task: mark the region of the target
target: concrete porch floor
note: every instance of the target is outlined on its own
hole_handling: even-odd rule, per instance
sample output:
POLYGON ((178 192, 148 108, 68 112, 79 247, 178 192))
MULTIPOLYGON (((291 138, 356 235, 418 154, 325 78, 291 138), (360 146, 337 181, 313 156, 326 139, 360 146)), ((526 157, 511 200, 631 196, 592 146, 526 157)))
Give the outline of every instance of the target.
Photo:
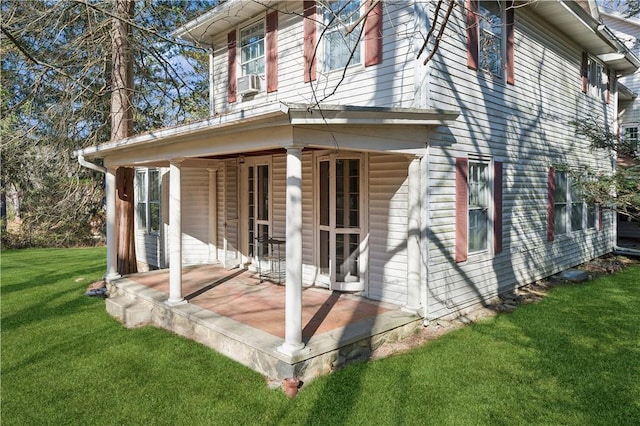
POLYGON ((161 270, 131 275, 112 281, 109 285, 108 312, 129 327, 153 324, 200 342, 273 379, 295 376, 305 380, 328 373, 350 361, 368 357, 372 351, 386 341, 398 340, 413 333, 423 323, 419 317, 402 311, 399 306, 371 301, 358 296, 311 287, 303 288, 302 316, 304 351, 294 356, 288 356, 276 350, 284 341, 285 319, 285 286, 265 281, 261 283, 256 273, 241 269, 229 270, 217 265, 183 267, 183 297, 189 302, 172 307, 165 304, 169 291, 169 270, 161 270))

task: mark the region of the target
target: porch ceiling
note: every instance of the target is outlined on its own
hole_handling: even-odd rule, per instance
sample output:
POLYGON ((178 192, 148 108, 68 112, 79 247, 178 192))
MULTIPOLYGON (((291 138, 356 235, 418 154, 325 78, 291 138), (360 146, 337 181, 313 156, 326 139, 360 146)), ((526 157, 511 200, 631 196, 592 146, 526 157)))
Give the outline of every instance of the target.
POLYGON ((455 120, 460 113, 456 111, 428 109, 364 107, 328 105, 314 108, 303 105, 276 102, 252 108, 215 116, 204 120, 151 132, 77 151, 75 155, 81 155, 87 159, 103 158, 105 166, 167 165, 173 159, 215 158, 237 154, 294 147, 331 148, 392 152, 412 154, 420 153, 427 142, 427 127, 443 125, 455 120), (416 126, 425 130, 416 132, 416 126))

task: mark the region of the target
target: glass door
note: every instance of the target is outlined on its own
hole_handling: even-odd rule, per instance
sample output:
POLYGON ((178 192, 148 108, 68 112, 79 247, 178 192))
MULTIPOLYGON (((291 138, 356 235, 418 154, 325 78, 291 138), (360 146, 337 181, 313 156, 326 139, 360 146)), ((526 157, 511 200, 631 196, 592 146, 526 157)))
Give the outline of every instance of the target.
MULTIPOLYGON (((268 164, 249 164, 247 172, 247 183, 248 195, 247 200, 248 204, 247 208, 248 216, 248 256, 252 258, 258 255, 256 242, 270 237, 270 222, 271 218, 270 209, 270 168, 268 164)), ((259 253, 264 256, 267 253, 259 253)))
POLYGON ((318 195, 317 258, 320 275, 319 280, 329 285, 331 289, 347 291, 359 291, 364 289, 364 281, 360 264, 361 258, 362 228, 361 165, 362 161, 359 157, 353 158, 347 157, 329 156, 318 159, 318 195))

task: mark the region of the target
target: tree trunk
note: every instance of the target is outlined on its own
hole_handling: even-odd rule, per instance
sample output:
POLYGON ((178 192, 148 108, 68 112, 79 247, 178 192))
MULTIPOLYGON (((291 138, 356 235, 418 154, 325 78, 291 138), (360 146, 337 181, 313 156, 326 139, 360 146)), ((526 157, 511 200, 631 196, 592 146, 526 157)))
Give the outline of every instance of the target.
MULTIPOLYGON (((133 85, 133 69, 132 54, 129 42, 132 33, 129 21, 133 20, 134 14, 134 0, 114 0, 114 12, 120 19, 114 18, 111 31, 112 49, 112 65, 111 124, 111 141, 125 139, 133 134, 133 105, 132 101, 133 85)), ((116 204, 117 228, 117 265, 118 273, 122 275, 137 272, 137 263, 135 253, 134 206, 134 169, 127 167, 119 167, 116 173, 116 187, 117 191, 116 204)))

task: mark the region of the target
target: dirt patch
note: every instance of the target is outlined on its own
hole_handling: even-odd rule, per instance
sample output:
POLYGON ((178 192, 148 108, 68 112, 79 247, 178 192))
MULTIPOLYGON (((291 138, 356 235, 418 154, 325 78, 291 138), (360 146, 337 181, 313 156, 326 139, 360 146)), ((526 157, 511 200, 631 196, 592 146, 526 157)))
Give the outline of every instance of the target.
MULTIPOLYGON (((531 283, 514 290, 501 294, 491 305, 477 309, 465 315, 452 320, 434 320, 414 334, 400 341, 384 343, 372 353, 371 359, 380 359, 394 354, 406 352, 436 339, 449 332, 463 327, 467 324, 477 322, 504 312, 511 312, 523 304, 536 303, 543 299, 551 288, 560 285, 577 285, 567 281, 558 279, 556 275, 531 283)), ((575 268, 587 272, 591 278, 602 275, 618 272, 630 265, 640 264, 640 260, 626 257, 611 254, 591 260, 575 268)))

